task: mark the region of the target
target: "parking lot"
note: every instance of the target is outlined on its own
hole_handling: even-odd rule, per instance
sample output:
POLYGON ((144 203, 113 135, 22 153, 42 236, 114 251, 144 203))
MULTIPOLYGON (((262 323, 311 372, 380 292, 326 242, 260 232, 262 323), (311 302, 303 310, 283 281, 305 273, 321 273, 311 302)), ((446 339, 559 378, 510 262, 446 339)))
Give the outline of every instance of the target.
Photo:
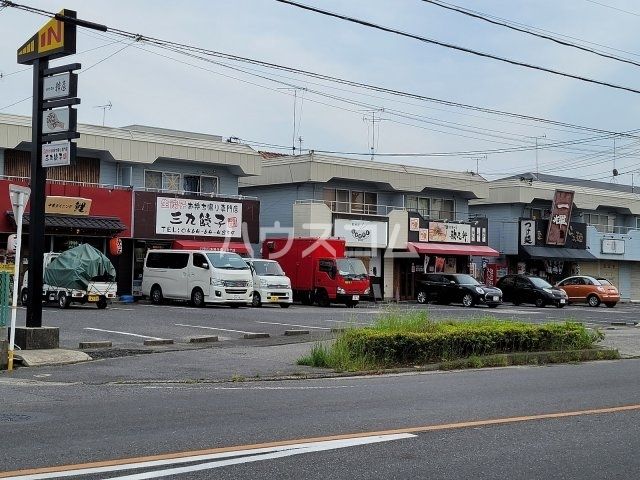
MULTIPOLYGON (((259 344, 282 340, 286 330, 308 330, 311 336, 300 337, 295 340, 314 339, 332 336, 331 330, 352 325, 368 325, 381 313, 389 309, 427 311, 433 319, 457 319, 487 316, 531 322, 558 321, 570 320, 583 322, 588 326, 605 328, 614 323, 626 323, 632 325, 640 316, 640 304, 620 304, 612 309, 603 306, 595 308, 581 305, 571 305, 564 308, 503 305, 494 309, 484 307, 466 308, 459 306, 419 305, 415 303, 385 304, 362 303, 355 308, 336 306, 325 308, 294 305, 287 310, 274 306, 233 309, 226 307, 193 308, 185 304, 152 305, 144 302, 130 304, 113 303, 107 310, 98 310, 93 306, 74 306, 65 310, 54 307, 45 307, 43 314, 43 325, 60 327, 60 347, 78 348, 79 342, 96 341, 111 341, 115 348, 131 348, 142 347, 144 339, 172 339, 177 344, 187 344, 191 337, 210 335, 219 336, 219 346, 236 343, 244 339, 245 334, 267 333, 271 338, 252 342, 259 344)), ((18 325, 24 325, 24 309, 19 312, 18 325)))

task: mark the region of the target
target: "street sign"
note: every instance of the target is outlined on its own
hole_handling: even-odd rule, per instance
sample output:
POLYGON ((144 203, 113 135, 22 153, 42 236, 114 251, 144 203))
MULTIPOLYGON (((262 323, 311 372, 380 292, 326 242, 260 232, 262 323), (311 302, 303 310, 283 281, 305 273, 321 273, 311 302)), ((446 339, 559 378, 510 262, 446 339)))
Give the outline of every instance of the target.
POLYGON ((43 111, 42 130, 43 135, 70 131, 74 131, 77 124, 77 111, 68 107, 58 109, 43 111))
MULTIPOLYGON (((34 35, 17 50, 17 62, 20 64, 32 64, 36 59, 43 58, 52 59, 76 53, 76 24, 64 22, 53 17, 34 35)), ((66 10, 60 11, 59 15, 69 18, 76 18, 76 11, 66 10)))
POLYGON ((49 100, 70 97, 75 97, 77 94, 77 74, 68 71, 62 74, 44 77, 43 82, 43 100, 49 100))
POLYGON ((24 207, 28 202, 31 191, 32 190, 28 187, 17 185, 9 184, 9 193, 13 212, 16 223, 18 222, 19 211, 18 207, 21 202, 20 197, 22 194, 23 196, 24 207))
POLYGON ((71 164, 71 159, 74 157, 73 152, 75 145, 68 141, 60 141, 58 142, 54 142, 42 145, 42 166, 46 168, 56 166, 65 166, 71 164))

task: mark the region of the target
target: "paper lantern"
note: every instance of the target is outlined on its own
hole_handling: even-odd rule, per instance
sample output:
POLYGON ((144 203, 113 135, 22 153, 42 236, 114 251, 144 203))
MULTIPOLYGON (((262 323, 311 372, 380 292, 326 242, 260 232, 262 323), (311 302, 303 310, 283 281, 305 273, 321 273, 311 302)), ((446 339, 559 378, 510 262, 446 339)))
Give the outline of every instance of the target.
POLYGON ((118 256, 122 254, 123 248, 122 242, 121 238, 117 237, 115 237, 109 240, 109 251, 112 256, 118 256))
POLYGON ((16 252, 17 236, 16 234, 12 234, 8 236, 7 247, 7 253, 8 253, 12 254, 16 252))

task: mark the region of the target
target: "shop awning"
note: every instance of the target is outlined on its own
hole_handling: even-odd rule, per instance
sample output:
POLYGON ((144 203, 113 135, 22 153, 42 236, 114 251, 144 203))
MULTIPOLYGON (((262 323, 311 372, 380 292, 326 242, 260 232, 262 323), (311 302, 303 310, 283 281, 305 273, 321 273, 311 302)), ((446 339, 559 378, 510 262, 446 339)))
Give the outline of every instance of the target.
MULTIPOLYGON (((63 233, 67 232, 77 234, 81 234, 89 232, 103 234, 107 236, 119 233, 123 231, 127 230, 127 226, 123 224, 119 218, 115 217, 80 216, 45 214, 45 230, 48 234, 51 231, 57 231, 63 233)), ((30 221, 30 214, 26 212, 23 216, 23 225, 28 228, 30 221)), ((11 219, 15 224, 13 212, 6 212, 11 219)))
POLYGON ((174 240, 172 247, 173 249, 190 250, 215 251, 224 251, 236 253, 242 255, 248 255, 252 254, 251 247, 241 242, 208 241, 184 240, 174 240))
POLYGON ((526 255, 532 258, 542 258, 564 260, 598 260, 595 256, 586 250, 580 249, 575 249, 559 247, 529 246, 523 246, 522 248, 526 255))
POLYGON ((442 256, 453 255, 479 256, 486 257, 496 257, 500 256, 499 252, 487 246, 470 245, 462 244, 450 244, 426 243, 408 242, 407 247, 410 250, 418 253, 438 255, 442 256))

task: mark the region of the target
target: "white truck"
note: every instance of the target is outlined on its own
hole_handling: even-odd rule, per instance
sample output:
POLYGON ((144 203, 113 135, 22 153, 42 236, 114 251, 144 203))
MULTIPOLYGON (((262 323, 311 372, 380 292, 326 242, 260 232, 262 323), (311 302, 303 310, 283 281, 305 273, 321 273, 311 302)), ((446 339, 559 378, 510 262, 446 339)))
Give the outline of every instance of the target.
MULTIPOLYGON (((67 308, 72 303, 78 303, 82 304, 91 303, 95 303, 98 309, 105 309, 109 301, 116 298, 117 286, 116 281, 90 281, 85 289, 68 288, 43 284, 42 299, 45 302, 56 302, 60 308, 67 308)), ((28 286, 28 271, 26 271, 23 279, 20 298, 22 305, 26 305, 28 301, 27 284, 28 286)), ((52 261, 61 255, 61 253, 54 252, 44 253, 43 266, 43 273, 52 261)))

